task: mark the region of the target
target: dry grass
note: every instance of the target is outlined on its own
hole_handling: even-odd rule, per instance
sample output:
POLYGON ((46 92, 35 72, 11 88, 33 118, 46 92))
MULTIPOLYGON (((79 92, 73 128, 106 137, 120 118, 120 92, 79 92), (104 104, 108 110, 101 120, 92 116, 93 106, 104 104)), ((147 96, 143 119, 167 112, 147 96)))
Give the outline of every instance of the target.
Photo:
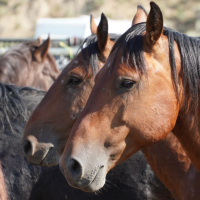
MULTIPOLYGON (((100 15, 103 11, 109 18, 116 19, 127 19, 132 20, 133 17, 136 11, 136 5, 141 4, 149 11, 149 0, 55 0, 0 0, 0 37, 32 37, 34 34, 35 25, 38 18, 45 17, 72 17, 79 16, 83 14, 92 14, 96 17, 100 15)), ((200 36, 200 0, 167 0, 169 1, 158 0, 154 1, 160 6, 164 16, 165 24, 170 27, 182 32, 195 36, 200 36)))

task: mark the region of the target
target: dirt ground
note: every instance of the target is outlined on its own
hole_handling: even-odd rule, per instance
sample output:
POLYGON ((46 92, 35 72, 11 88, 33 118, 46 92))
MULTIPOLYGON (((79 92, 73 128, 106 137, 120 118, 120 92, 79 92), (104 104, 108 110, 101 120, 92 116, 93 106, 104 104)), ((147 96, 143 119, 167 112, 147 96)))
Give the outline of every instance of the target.
MULTIPOLYGON (((86 14, 93 14, 95 18, 100 15, 103 11, 107 17, 114 19, 127 19, 132 20, 133 17, 136 11, 136 6, 139 4, 143 5, 149 12, 149 0, 55 0, 0 0, 0 38, 12 37, 19 38, 32 37, 34 34, 35 26, 38 18, 57 18, 74 17, 86 14)), ((200 0, 154 0, 160 7, 163 12, 165 24, 169 27, 174 28, 179 31, 186 33, 193 36, 200 36, 200 0)))

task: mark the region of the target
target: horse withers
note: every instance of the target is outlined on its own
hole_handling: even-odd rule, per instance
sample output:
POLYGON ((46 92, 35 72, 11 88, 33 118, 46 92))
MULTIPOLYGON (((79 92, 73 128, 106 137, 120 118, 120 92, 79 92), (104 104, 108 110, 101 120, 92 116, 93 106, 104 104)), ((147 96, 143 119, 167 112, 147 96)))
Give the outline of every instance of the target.
POLYGON ((9 84, 13 84, 19 86, 28 86, 33 87, 44 90, 48 90, 60 73, 56 65, 54 58, 48 52, 50 45, 50 37, 41 44, 41 40, 39 39, 35 41, 28 42, 22 43, 11 48, 3 55, 1 56, 0 61, 0 82, 9 84))

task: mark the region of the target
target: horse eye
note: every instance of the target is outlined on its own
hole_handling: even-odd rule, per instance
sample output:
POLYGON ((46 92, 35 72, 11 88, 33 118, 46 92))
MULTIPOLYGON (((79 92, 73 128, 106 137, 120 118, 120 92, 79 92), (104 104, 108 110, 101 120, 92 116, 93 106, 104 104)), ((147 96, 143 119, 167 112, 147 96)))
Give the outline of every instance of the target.
POLYGON ((78 86, 82 81, 82 79, 75 77, 71 77, 69 81, 69 84, 73 86, 78 86))
POLYGON ((122 81, 120 85, 120 89, 121 88, 131 89, 133 87, 136 82, 132 80, 128 80, 126 79, 122 81))

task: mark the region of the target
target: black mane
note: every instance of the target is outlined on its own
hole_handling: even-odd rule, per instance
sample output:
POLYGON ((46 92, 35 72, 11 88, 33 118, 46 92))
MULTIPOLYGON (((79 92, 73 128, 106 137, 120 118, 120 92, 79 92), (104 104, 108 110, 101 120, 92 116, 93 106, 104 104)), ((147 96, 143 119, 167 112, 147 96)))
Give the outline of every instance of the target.
MULTIPOLYGON (((184 97, 185 95, 184 104, 184 109, 190 109, 196 117, 198 109, 198 104, 200 76, 200 41, 198 38, 190 37, 186 35, 166 27, 164 27, 163 34, 168 37, 169 43, 169 57, 173 82, 175 91, 178 99, 179 94, 178 93, 178 81, 179 83, 175 61, 174 46, 174 40, 177 44, 180 52, 181 57, 182 71, 181 70, 184 90, 184 97)), ((121 49, 123 53, 121 57, 121 62, 126 64, 130 67, 134 67, 140 76, 143 74, 147 75, 146 63, 145 62, 143 47, 143 37, 142 33, 146 30, 146 23, 140 23, 133 26, 124 33, 117 41, 113 47, 112 52, 111 50, 110 56, 116 50, 114 57, 118 56, 119 49, 121 49)))
MULTIPOLYGON (((12 126, 11 122, 12 120, 18 118, 16 117, 21 117, 25 120, 27 120, 27 110, 25 105, 19 94, 19 90, 16 86, 12 85, 8 85, 0 83, 0 119, 2 123, 2 125, 4 124, 3 121, 5 118, 11 129, 12 131, 12 126)), ((4 127, 3 128, 4 130, 4 127)))
MULTIPOLYGON (((95 76, 98 72, 100 67, 98 64, 99 59, 98 56, 99 53, 97 43, 97 35, 95 34, 86 38, 83 42, 79 48, 78 52, 80 51, 82 52, 82 56, 86 66, 87 68, 89 65, 89 64, 91 65, 93 73, 95 76)), ((113 34, 109 34, 109 36, 112 41, 116 41, 120 36, 121 35, 113 34)))
POLYGON ((21 143, 24 131, 28 118, 44 96, 45 92, 33 88, 27 87, 18 88, 12 85, 5 85, 0 82, 0 159, 6 185, 7 192, 9 197, 8 199, 17 200, 29 200, 32 189, 42 174, 43 168, 29 164, 25 158, 21 151, 21 143))

